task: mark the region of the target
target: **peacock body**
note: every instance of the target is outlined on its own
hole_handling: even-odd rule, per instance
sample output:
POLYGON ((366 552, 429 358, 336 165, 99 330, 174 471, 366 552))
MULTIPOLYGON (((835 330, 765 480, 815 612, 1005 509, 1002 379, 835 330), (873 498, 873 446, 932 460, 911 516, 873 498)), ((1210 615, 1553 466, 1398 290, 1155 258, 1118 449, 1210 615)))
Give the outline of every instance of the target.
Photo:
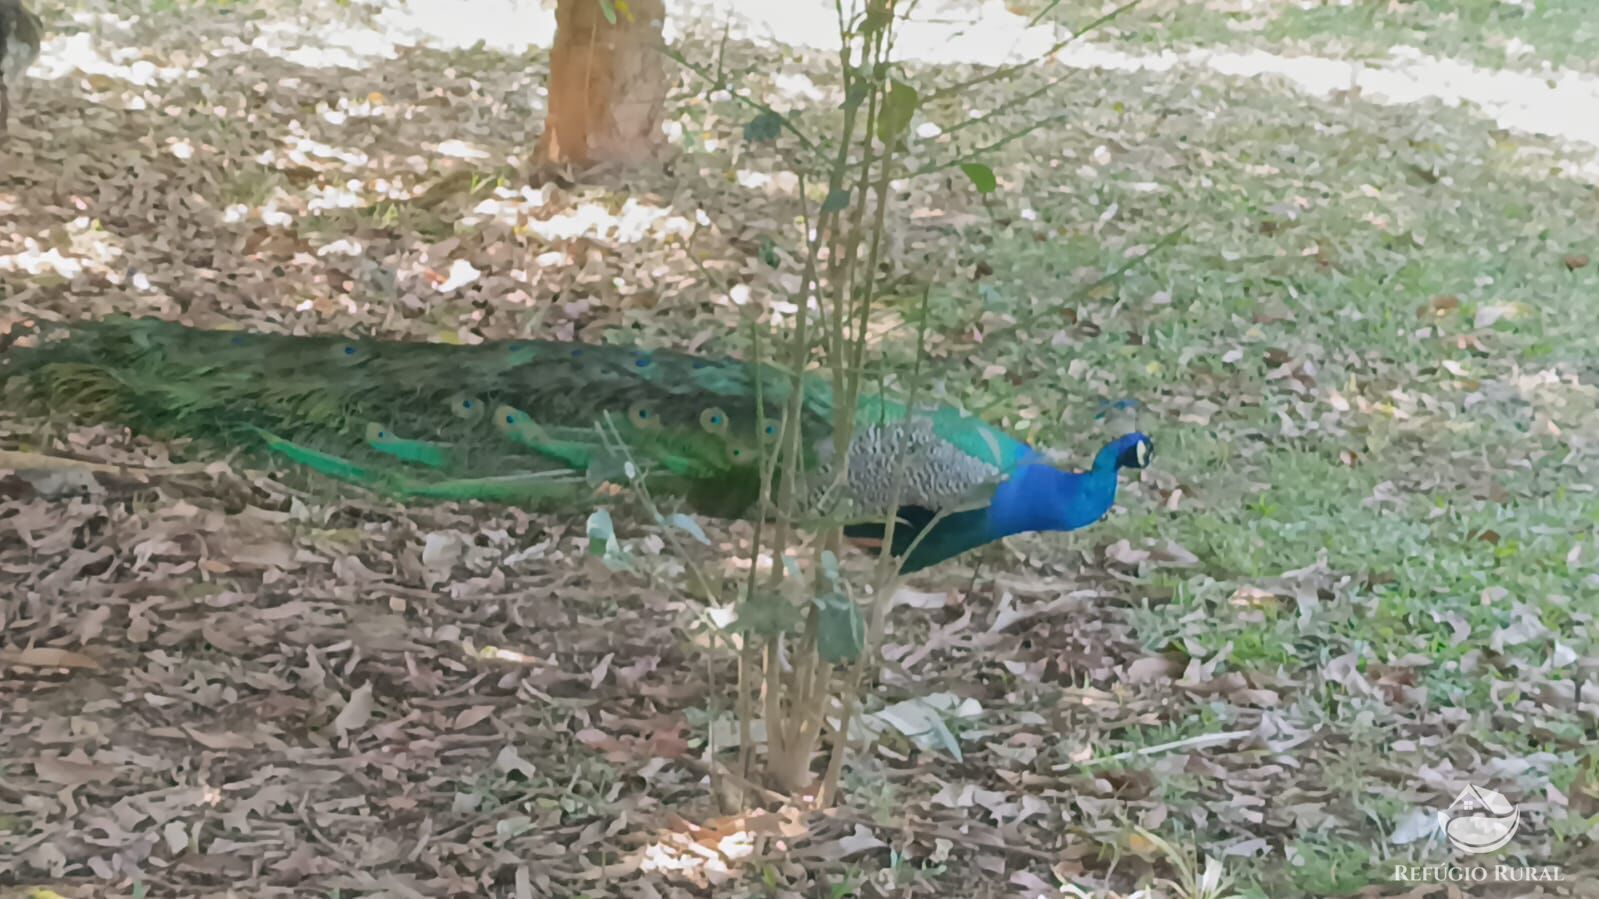
POLYGON ((494 341, 472 346, 198 329, 148 318, 78 323, 5 354, 0 375, 24 378, 53 412, 125 424, 159 437, 185 436, 260 447, 331 477, 406 499, 481 500, 540 505, 570 504, 589 494, 594 483, 642 476, 653 492, 683 496, 697 512, 722 518, 757 515, 764 465, 790 426, 798 428, 804 507, 813 515, 846 514, 848 536, 869 544, 883 537, 883 520, 891 509, 900 517, 890 549, 911 572, 1013 533, 1080 528, 1101 518, 1114 502, 1118 468, 1144 466, 1152 446, 1143 434, 1127 434, 1103 448, 1088 472, 1063 472, 1022 441, 948 406, 911 409, 887 397, 865 396, 857 403, 855 430, 841 466, 833 435, 833 394, 825 380, 808 377, 796 421, 788 421, 794 379, 775 367, 677 353, 537 340, 494 341))

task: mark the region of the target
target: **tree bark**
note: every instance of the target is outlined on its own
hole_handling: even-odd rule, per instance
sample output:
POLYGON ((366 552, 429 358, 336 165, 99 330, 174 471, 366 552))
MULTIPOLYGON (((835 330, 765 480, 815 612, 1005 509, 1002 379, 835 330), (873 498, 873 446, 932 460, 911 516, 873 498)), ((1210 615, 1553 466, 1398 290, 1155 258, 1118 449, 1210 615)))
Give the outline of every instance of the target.
POLYGON ((666 88, 663 57, 659 51, 665 14, 663 0, 615 0, 616 23, 607 22, 599 0, 559 0, 549 82, 547 118, 535 154, 539 163, 584 166, 606 162, 634 164, 652 159, 662 148, 661 124, 666 88))

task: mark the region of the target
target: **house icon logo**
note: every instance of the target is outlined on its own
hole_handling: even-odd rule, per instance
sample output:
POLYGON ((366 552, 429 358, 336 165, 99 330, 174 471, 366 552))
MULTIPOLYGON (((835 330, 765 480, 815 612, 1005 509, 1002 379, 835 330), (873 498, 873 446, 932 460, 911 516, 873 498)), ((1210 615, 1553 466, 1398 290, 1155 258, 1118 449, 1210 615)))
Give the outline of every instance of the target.
POLYGON ((1519 809, 1503 795, 1487 788, 1468 786, 1460 792, 1448 809, 1439 813, 1439 826, 1454 847, 1463 852, 1477 854, 1495 851, 1506 845, 1519 828, 1519 809))

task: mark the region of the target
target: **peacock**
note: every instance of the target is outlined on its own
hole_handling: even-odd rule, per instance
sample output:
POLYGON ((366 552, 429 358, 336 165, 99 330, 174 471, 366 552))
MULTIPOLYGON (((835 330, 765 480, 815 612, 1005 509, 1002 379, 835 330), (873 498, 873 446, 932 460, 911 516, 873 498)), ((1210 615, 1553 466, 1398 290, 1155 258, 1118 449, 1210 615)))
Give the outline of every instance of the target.
POLYGON ((476 500, 546 506, 592 497, 597 484, 642 480, 653 494, 679 497, 695 512, 720 519, 758 516, 767 459, 796 426, 801 508, 842 521, 850 541, 898 558, 901 572, 914 572, 1013 534, 1080 529, 1101 519, 1115 502, 1120 468, 1141 469, 1150 463, 1154 444, 1141 432, 1124 433, 1103 446, 1085 471, 1064 471, 1049 455, 947 405, 910 408, 890 397, 862 394, 842 461, 832 433, 833 393, 826 379, 807 375, 800 403, 790 404, 795 379, 774 366, 661 351, 538 340, 501 340, 469 345, 207 330, 155 319, 115 318, 41 329, 0 356, 0 380, 19 381, 54 415, 122 423, 156 437, 197 437, 221 446, 250 445, 333 478, 405 500, 476 500), (892 510, 897 522, 885 548, 886 520, 892 510))

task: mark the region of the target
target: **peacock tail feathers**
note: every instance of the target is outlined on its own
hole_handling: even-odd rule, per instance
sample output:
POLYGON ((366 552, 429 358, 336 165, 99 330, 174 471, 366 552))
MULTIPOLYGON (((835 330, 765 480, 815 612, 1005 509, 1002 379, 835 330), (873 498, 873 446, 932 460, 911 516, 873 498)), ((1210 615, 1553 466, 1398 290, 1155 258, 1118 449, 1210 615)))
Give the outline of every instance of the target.
MULTIPOLYGON (((621 480, 630 461, 655 489, 683 495, 700 512, 727 517, 748 515, 760 494, 762 460, 786 428, 793 379, 775 367, 669 352, 535 340, 494 341, 472 346, 199 329, 152 319, 110 319, 76 324, 32 347, 11 349, 0 364, 0 377, 24 376, 51 411, 62 416, 121 422, 154 436, 202 438, 220 444, 258 447, 331 477, 404 498, 557 503, 582 499, 596 482, 621 480)), ((824 379, 808 378, 797 424, 810 507, 816 511, 831 498, 846 500, 852 515, 882 518, 896 495, 902 505, 936 508, 980 506, 1011 470, 1036 456, 1028 446, 948 406, 911 410, 888 396, 868 395, 856 404, 856 428, 841 479, 832 436, 833 395, 824 379), (827 490, 841 482, 842 498, 827 490)))

